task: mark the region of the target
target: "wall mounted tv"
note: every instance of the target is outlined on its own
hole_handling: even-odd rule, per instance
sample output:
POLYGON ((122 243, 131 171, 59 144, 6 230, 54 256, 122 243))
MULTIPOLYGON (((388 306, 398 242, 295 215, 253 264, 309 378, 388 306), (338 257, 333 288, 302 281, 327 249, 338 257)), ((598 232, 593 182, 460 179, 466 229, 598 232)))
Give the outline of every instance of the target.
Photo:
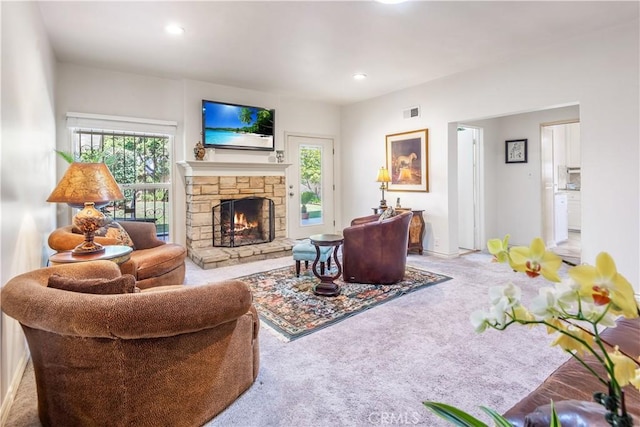
POLYGON ((205 147, 217 148, 274 151, 274 127, 275 111, 258 107, 202 100, 202 127, 203 143, 205 147))

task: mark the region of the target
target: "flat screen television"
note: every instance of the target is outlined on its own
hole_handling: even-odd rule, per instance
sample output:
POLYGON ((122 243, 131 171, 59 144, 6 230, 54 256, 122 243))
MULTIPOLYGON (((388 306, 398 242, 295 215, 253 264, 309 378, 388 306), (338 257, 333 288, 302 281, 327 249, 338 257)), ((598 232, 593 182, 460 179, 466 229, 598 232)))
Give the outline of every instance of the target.
POLYGON ((202 133, 204 147, 217 148, 274 151, 274 133, 275 111, 269 109, 245 105, 241 105, 202 100, 202 133))

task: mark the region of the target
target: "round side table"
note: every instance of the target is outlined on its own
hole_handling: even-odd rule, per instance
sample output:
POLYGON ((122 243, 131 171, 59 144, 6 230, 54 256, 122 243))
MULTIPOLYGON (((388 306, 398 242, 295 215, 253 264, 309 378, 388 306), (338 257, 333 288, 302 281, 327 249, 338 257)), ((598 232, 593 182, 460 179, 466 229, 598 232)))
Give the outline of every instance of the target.
POLYGON ((91 254, 75 255, 70 251, 59 252, 54 254, 49 257, 50 264, 53 265, 101 260, 109 260, 119 265, 129 260, 132 248, 128 246, 118 245, 107 245, 104 252, 100 252, 91 254))
POLYGON ((342 270, 341 265, 338 259, 338 249, 344 240, 343 236, 334 234, 318 234, 309 237, 310 241, 316 248, 316 257, 312 267, 312 271, 317 278, 320 279, 320 283, 315 285, 313 289, 314 294, 321 296, 329 296, 331 297, 340 295, 340 287, 333 281, 341 276, 342 270), (334 275, 329 275, 319 274, 316 267, 319 262, 321 254, 320 247, 327 247, 325 246, 333 247, 333 255, 337 271, 334 275))

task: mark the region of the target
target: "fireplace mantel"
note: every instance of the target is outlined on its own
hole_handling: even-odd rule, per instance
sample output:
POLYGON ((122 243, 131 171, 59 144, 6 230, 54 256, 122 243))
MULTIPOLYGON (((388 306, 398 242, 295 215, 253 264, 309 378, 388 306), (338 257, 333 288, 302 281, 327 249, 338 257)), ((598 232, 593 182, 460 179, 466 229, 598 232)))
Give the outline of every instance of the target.
POLYGON ((291 164, 285 163, 268 163, 246 162, 224 162, 202 161, 180 161, 176 164, 185 170, 185 176, 236 176, 240 175, 247 176, 277 176, 284 175, 285 171, 291 164))

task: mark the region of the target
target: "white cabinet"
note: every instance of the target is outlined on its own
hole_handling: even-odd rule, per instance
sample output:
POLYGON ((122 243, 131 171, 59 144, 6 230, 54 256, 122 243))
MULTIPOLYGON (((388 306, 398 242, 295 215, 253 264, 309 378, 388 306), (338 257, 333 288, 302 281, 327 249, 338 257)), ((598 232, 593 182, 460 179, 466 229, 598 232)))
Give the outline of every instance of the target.
POLYGON ((579 168, 581 165, 580 138, 580 123, 572 123, 565 125, 566 133, 565 137, 566 143, 566 166, 572 168, 579 168))
POLYGON ((581 195, 579 191, 572 191, 567 193, 568 222, 568 229, 570 230, 581 231, 581 195))
POLYGON ((567 145, 566 135, 567 133, 564 125, 558 125, 552 127, 553 133, 553 148, 554 164, 560 166, 564 168, 567 164, 567 160, 566 155, 568 150, 567 145))
POLYGON ((580 122, 552 126, 553 133, 554 163, 560 166, 572 168, 579 168, 581 165, 580 138, 580 122))
POLYGON ((555 204, 554 208, 555 212, 554 231, 554 239, 556 243, 559 243, 568 240, 568 217, 567 194, 563 193, 556 193, 554 199, 555 204))

